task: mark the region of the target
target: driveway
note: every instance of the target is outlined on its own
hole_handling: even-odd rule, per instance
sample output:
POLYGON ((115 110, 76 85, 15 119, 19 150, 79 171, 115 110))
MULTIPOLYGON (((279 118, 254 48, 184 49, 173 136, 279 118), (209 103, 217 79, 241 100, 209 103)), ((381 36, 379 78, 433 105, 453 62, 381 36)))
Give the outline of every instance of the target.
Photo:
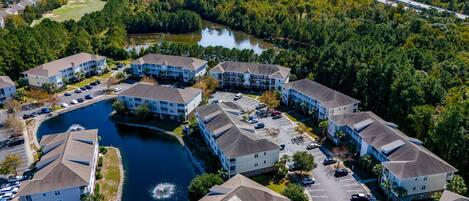
MULTIPOLYGON (((296 124, 283 115, 282 118, 276 119, 272 119, 272 117, 258 118, 259 121, 265 123, 265 128, 257 129, 256 133, 261 136, 272 139, 279 144, 285 144, 285 149, 279 154, 292 156, 295 152, 302 151, 307 151, 313 155, 317 167, 313 169, 312 174, 316 178, 316 183, 310 186, 306 187, 307 190, 314 201, 346 201, 350 200, 351 195, 357 193, 365 191, 356 179, 349 174, 348 176, 337 178, 333 176, 334 170, 331 166, 327 167, 322 164, 322 162, 330 152, 323 147, 311 150, 306 150, 306 146, 313 141, 311 139, 302 135, 295 130, 296 124)), ((225 102, 235 102, 243 108, 254 109, 259 102, 250 98, 244 97, 236 101, 233 100, 235 93, 223 92, 216 92, 213 97, 209 102, 213 101, 214 98, 225 102)))

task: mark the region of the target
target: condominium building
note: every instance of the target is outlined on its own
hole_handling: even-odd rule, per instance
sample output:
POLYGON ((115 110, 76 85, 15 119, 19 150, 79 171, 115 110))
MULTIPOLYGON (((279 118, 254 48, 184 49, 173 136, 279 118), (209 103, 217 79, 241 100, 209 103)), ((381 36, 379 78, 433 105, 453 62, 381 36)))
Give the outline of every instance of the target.
POLYGON ((206 70, 208 62, 203 60, 189 57, 154 54, 148 54, 144 56, 135 60, 131 63, 131 67, 133 75, 137 77, 148 76, 163 79, 175 80, 180 81, 184 83, 189 83, 194 82, 197 78, 202 76, 206 74, 206 70))
POLYGON ((442 194, 439 200, 440 201, 469 201, 469 198, 458 194, 447 190, 445 190, 442 194))
POLYGON ((222 184, 211 187, 208 194, 198 201, 291 201, 288 198, 266 187, 261 185, 250 179, 242 175, 237 174, 222 184))
POLYGON ((16 92, 16 87, 14 82, 7 76, 0 76, 0 104, 4 104, 9 100, 11 100, 14 96, 16 92))
POLYGON ((285 84, 285 85, 282 91, 282 102, 287 105, 294 106, 317 114, 318 119, 326 119, 333 115, 352 113, 358 110, 359 101, 353 98, 336 91, 314 81, 306 79, 302 79, 285 84))
POLYGON ((160 86, 142 82, 135 84, 129 88, 119 93, 117 98, 122 101, 128 110, 135 111, 141 104, 147 104, 150 110, 156 117, 165 118, 173 120, 187 120, 192 111, 202 102, 202 92, 200 89, 191 87, 181 88, 177 88, 169 86, 160 86))
POLYGON ((383 175, 380 182, 388 181, 392 184, 391 193, 392 200, 413 200, 428 199, 436 192, 442 192, 445 188, 446 181, 449 181, 457 170, 452 166, 425 148, 420 140, 406 136, 406 135, 398 130, 398 126, 393 123, 385 121, 371 112, 357 112, 359 113, 345 114, 334 116, 329 119, 328 136, 334 141, 347 140, 355 147, 360 156, 369 155, 384 166, 383 175), (338 131, 344 132, 345 137, 339 139, 338 131))
POLYGON ((289 82, 290 68, 283 67, 278 65, 264 64, 253 63, 237 62, 226 61, 221 63, 217 65, 209 71, 210 76, 220 81, 220 87, 225 88, 241 88, 263 90, 274 90, 281 91, 283 85, 289 82))
POLYGON ((55 201, 59 200, 68 201, 80 201, 82 196, 94 192, 95 180, 95 174, 98 156, 98 130, 84 130, 48 135, 43 136, 40 143, 41 146, 42 156, 35 166, 37 170, 34 174, 33 178, 22 182, 17 195, 20 201, 55 201))
MULTIPOLYGON (((28 6, 35 6, 36 4, 36 0, 22 0, 17 3, 12 5, 8 5, 7 4, 8 8, 0 8, 0 28, 4 28, 5 26, 7 16, 11 15, 15 15, 23 13, 24 9, 28 6)), ((8 1, 5 1, 3 2, 8 4, 8 1)))
POLYGON ((41 87, 45 84, 51 84, 57 87, 60 87, 66 84, 75 80, 78 74, 82 74, 84 76, 90 76, 98 74, 104 72, 107 66, 106 61, 106 57, 87 53, 80 53, 52 61, 35 67, 24 72, 23 73, 28 82, 30 86, 41 87))
POLYGON ((242 120, 242 108, 232 102, 219 103, 207 105, 196 108, 196 115, 199 128, 204 139, 214 154, 218 157, 223 168, 227 171, 230 176, 237 174, 242 174, 248 176, 256 175, 275 170, 275 164, 279 158, 280 147, 269 139, 260 137, 256 132, 252 125, 247 123, 242 120))

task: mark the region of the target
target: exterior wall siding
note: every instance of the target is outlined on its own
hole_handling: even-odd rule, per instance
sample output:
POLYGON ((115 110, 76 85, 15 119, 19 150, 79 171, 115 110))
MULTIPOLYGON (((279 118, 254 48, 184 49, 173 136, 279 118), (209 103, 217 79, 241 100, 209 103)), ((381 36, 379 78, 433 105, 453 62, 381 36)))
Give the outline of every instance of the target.
POLYGON ((283 85, 289 81, 289 76, 285 79, 273 79, 266 75, 261 75, 244 73, 232 72, 226 72, 222 73, 214 72, 209 72, 210 76, 216 79, 220 82, 220 87, 229 88, 244 88, 262 90, 276 90, 280 92, 282 89, 283 85))
POLYGON ((20 201, 80 201, 81 199, 81 195, 80 188, 78 187, 72 187, 74 188, 64 189, 56 191, 47 192, 35 194, 28 196, 24 196, 20 197, 20 201))
POLYGON ((16 87, 14 86, 10 87, 8 87, 0 89, 0 104, 4 104, 9 100, 10 100, 15 96, 16 92, 16 87))
POLYGON ((195 81, 199 77, 203 76, 206 72, 207 64, 202 65, 195 70, 189 70, 182 67, 151 64, 131 64, 132 74, 137 77, 142 77, 146 75, 154 77, 158 77, 160 78, 164 76, 170 79, 175 79, 180 80, 185 83, 189 83, 195 81))

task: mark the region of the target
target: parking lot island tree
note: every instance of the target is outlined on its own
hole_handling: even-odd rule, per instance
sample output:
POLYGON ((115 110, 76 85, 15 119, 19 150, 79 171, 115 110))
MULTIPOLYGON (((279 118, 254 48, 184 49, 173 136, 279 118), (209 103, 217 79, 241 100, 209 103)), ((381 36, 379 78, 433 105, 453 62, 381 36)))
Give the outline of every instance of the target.
POLYGON ((220 185, 224 182, 223 181, 222 177, 218 174, 208 173, 204 173, 204 174, 196 176, 191 182, 188 188, 188 192, 189 200, 194 201, 196 201, 205 196, 209 191, 209 189, 215 185, 220 185))
POLYGON ((310 171, 315 167, 314 158, 309 152, 305 151, 301 151, 294 153, 292 157, 292 160, 296 169, 301 171, 299 172, 301 173, 304 171, 308 172, 309 171, 310 171))
POLYGON ((292 201, 308 201, 308 197, 307 196, 304 192, 304 188, 302 186, 295 184, 292 183, 288 184, 282 193, 282 195, 286 196, 288 198, 292 201))

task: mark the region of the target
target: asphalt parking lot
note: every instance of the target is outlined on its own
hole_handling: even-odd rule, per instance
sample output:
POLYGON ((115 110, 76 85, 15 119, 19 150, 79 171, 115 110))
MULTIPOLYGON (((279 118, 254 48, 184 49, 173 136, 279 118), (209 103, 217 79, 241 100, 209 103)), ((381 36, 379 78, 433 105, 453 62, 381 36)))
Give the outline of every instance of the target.
MULTIPOLYGON (((256 133, 262 136, 272 139, 279 144, 285 144, 285 149, 281 153, 281 155, 292 155, 296 152, 301 151, 309 151, 314 157, 317 167, 313 169, 312 174, 316 179, 316 183, 306 187, 307 190, 314 201, 346 201, 350 200, 351 195, 357 193, 365 192, 359 182, 349 172, 348 176, 336 178, 334 175, 334 168, 330 166, 325 166, 321 163, 326 157, 332 155, 330 152, 322 147, 320 148, 310 150, 306 150, 306 146, 312 142, 312 140, 301 135, 295 130, 296 124, 288 119, 284 114, 280 119, 272 119, 272 117, 258 118, 259 121, 265 123, 265 128, 257 129, 256 133)), ((243 108, 250 109, 254 109, 259 102, 244 96, 241 99, 234 101, 234 93, 224 92, 216 92, 213 97, 209 102, 213 101, 214 99, 221 100, 224 102, 235 102, 243 108)))

